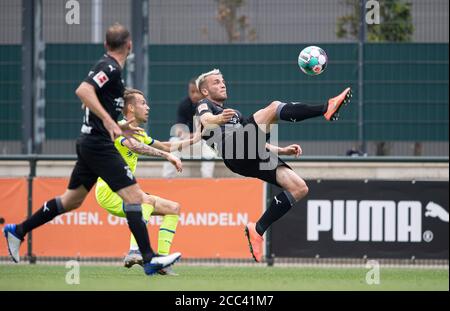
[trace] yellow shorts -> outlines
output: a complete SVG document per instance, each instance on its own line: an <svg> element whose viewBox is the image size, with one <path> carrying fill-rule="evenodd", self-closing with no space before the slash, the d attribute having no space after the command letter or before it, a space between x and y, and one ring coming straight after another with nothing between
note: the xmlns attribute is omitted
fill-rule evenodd
<svg viewBox="0 0 450 311"><path fill-rule="evenodd" d="M95 193L96 199L99 205L103 208L109 213L116 216L124 218L126 217L125 213L123 209L123 201L121 197L116 193L111 190L108 185L103 180L98 181L95 189ZM142 204L142 212L144 220L148 221L150 217L154 210L154 206L149 204Z"/></svg>

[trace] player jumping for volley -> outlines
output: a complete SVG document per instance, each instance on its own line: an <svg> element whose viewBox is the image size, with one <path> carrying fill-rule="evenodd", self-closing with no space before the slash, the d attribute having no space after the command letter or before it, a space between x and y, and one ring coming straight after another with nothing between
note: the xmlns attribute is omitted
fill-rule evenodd
<svg viewBox="0 0 450 311"><path fill-rule="evenodd" d="M128 165L133 175L135 172L139 155L159 156L165 158L175 166L178 171L182 171L182 165L180 160L168 152L177 150L194 142L195 137L187 140L175 142L161 142L150 137L143 131L138 135L133 136L136 139L127 140L123 136L119 137L115 140L115 146ZM158 249L157 253L160 255L168 255L174 236L179 218L180 204L148 194L144 194L142 209L143 219L148 222L151 215L164 215L163 221L159 229L158 240ZM131 125L137 127L141 124L147 122L150 109L142 92L134 89L127 89L124 94L124 106L123 111L124 119L121 123L132 120ZM100 206L107 210L109 213L119 217L126 217L123 208L123 201L117 193L113 192L104 180L99 177L96 187L96 199ZM124 261L124 265L129 268L135 264L142 265L143 258L136 241L131 233L130 246L130 250ZM170 267L162 269L157 272L164 275L176 275Z"/></svg>
<svg viewBox="0 0 450 311"><path fill-rule="evenodd" d="M297 122L314 117L323 116L329 121L337 120L339 111L343 105L349 102L351 95L351 89L347 88L339 95L330 99L325 104L312 106L301 103L289 103L274 101L247 119L243 118L239 111L231 109L225 107L224 103L227 98L227 89L223 76L219 70L215 69L209 72L201 74L196 81L197 87L205 98L199 101L197 108L197 114L200 118L203 130L202 135L209 145L216 148L223 159L225 165L232 171L243 176L254 177L283 188L283 192L275 196L267 210L256 223L251 222L246 225L245 230L252 256L258 262L262 260L263 240L263 235L270 225L287 213L294 204L306 196L308 192L308 188L304 180L293 171L278 155L291 155L300 156L302 152L301 147L295 144L282 148L266 143L270 135L271 126L281 120L292 122ZM252 127L255 134L252 141L250 134ZM241 142L237 141L237 137L244 137Z"/></svg>

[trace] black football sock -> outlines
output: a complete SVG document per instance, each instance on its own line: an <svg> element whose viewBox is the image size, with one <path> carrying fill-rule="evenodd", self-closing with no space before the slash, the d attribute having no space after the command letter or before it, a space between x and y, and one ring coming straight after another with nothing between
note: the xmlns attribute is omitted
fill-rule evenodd
<svg viewBox="0 0 450 311"><path fill-rule="evenodd" d="M29 218L20 224L16 225L16 234L22 239L27 233L40 226L50 221L60 214L64 213L65 211L62 205L60 197L55 198L50 200L44 203L42 207L37 211Z"/></svg>
<svg viewBox="0 0 450 311"><path fill-rule="evenodd" d="M140 204L125 204L124 209L128 223L129 228L135 238L138 245L143 258L144 263L149 262L155 255L151 247L147 227L142 215L142 209Z"/></svg>
<svg viewBox="0 0 450 311"><path fill-rule="evenodd" d="M256 230L258 234L263 235L270 225L279 219L288 212L291 208L296 202L293 196L288 191L283 191L283 192L274 197L269 208L265 212L261 217L256 224Z"/></svg>
<svg viewBox="0 0 450 311"><path fill-rule="evenodd" d="M309 105L301 103L281 103L277 109L277 115L278 119L291 122L298 122L307 119L320 116L324 114L327 110L328 104L316 105Z"/></svg>

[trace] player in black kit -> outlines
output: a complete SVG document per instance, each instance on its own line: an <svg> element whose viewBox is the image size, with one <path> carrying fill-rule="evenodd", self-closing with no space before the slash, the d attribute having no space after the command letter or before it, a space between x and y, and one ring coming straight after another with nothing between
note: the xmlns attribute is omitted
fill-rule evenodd
<svg viewBox="0 0 450 311"><path fill-rule="evenodd" d="M339 95L330 99L325 104L313 106L300 103L287 103L275 101L246 119L239 111L227 108L223 105L227 97L226 84L220 71L215 69L199 76L196 81L198 88L205 98L199 101L197 108L197 114L200 118L202 126L202 136L210 146L214 147L222 157L224 163L231 171L244 176L257 178L283 188L283 192L275 196L270 206L256 223L251 222L246 225L245 230L252 256L258 262L262 260L263 250L263 235L269 226L289 211L291 207L308 194L308 188L304 180L293 171L278 155L292 155L299 156L302 152L300 146L295 144L281 148L266 142L270 139L270 128L279 120L295 122L323 115L328 121L337 120L340 108L349 102L351 95L351 89L347 88Z"/></svg>
<svg viewBox="0 0 450 311"><path fill-rule="evenodd" d="M142 216L143 193L126 163L114 146L113 140L122 135L131 140L133 135L138 134L141 129L131 126L132 119L120 125L116 122L124 105L123 95L125 89L121 75L124 65L132 47L130 32L123 25L115 24L107 29L105 41L106 54L96 63L85 79L76 90L76 94L83 104L85 111L81 134L76 143L77 161L71 175L68 187L65 193L44 203L42 207L29 218L20 224L10 224L5 226L4 231L10 255L14 262L19 262L19 247L26 234L32 230L50 221L57 216L80 207L90 190L100 176L124 201L124 209L130 230L136 239L144 260L144 270L147 275L155 274L159 270L170 266L182 256L179 252L166 256L159 256L154 253L150 245L147 228Z"/></svg>

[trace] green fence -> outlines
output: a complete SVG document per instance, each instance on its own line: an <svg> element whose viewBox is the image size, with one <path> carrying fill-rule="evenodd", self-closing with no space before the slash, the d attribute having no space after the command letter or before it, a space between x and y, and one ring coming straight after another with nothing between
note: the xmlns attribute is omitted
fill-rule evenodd
<svg viewBox="0 0 450 311"><path fill-rule="evenodd" d="M86 77L90 69L104 52L103 46L99 44L46 44L46 139L71 139L75 138L79 135L80 131L83 112L81 108L81 103L75 94L75 90L83 79Z"/></svg>
<svg viewBox="0 0 450 311"><path fill-rule="evenodd" d="M364 106L366 140L376 140L437 141L448 141L448 120L449 92L448 88L449 78L448 63L449 55L448 44L368 44L365 50L364 87L365 93Z"/></svg>
<svg viewBox="0 0 450 311"><path fill-rule="evenodd" d="M21 140L21 56L21 45L7 45L5 46L0 46L0 140Z"/></svg>
<svg viewBox="0 0 450 311"><path fill-rule="evenodd" d="M280 141L297 140L309 141L326 140L357 140L358 134L358 86L358 46L353 43L340 44L318 44L328 52L330 61L327 70L321 76L311 77L302 74L296 64L298 53L305 44L223 45L149 45L150 66L147 92L151 105L150 133L161 139L168 139L170 127L175 121L177 104L187 93L187 81L202 72L215 68L220 68L227 82L230 106L239 110L247 116L274 100L291 101L300 101L317 104L338 93L346 86L353 86L354 92L353 103L342 113L340 122L331 124L319 119L308 120L299 124L285 124L280 127ZM364 115L365 139L389 141L448 141L448 44L367 44L365 48L364 77ZM75 96L74 90L103 52L102 44L46 44L46 139L74 139L79 133L82 116L79 102ZM0 140L21 140L21 47L17 45L0 46Z"/></svg>
<svg viewBox="0 0 450 311"><path fill-rule="evenodd" d="M173 119L174 113L173 108L182 97L186 96L187 82L190 78L217 67L223 72L229 95L228 105L241 111L244 115L249 116L274 100L289 101L301 101L315 104L322 103L330 96L337 94L347 85L357 86L357 46L353 44L325 44L321 46L328 52L331 60L326 73L315 77L306 76L298 69L297 58L301 46L297 45L212 45L205 46L159 45L150 47L149 94L155 108L153 113L158 123L152 126L156 136L167 136L168 128L164 121ZM300 124L286 124L280 127L280 140L298 139L300 133L302 140L357 140L357 106L351 106L343 117L338 128L319 120L309 120Z"/></svg>

